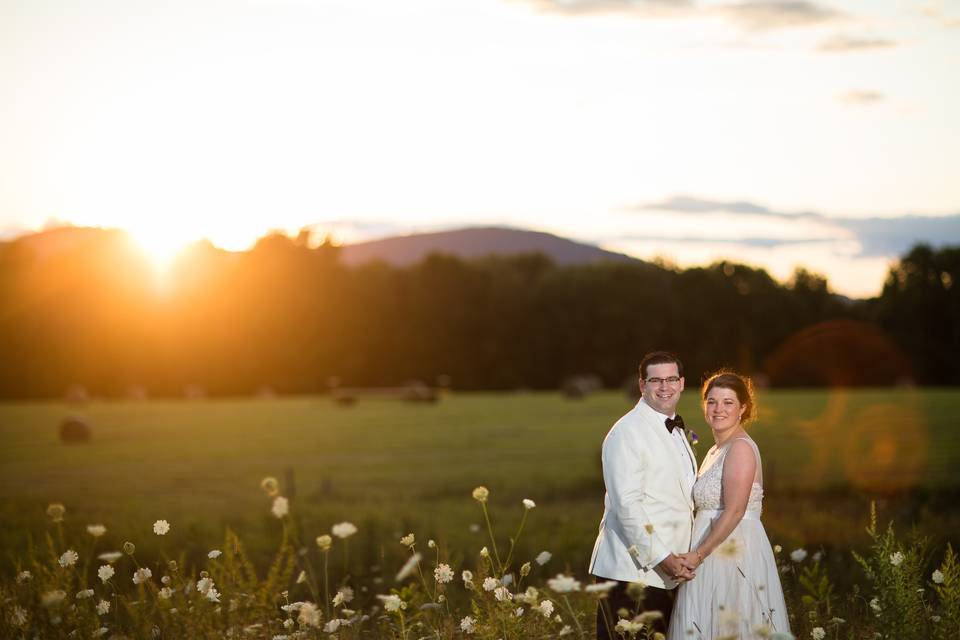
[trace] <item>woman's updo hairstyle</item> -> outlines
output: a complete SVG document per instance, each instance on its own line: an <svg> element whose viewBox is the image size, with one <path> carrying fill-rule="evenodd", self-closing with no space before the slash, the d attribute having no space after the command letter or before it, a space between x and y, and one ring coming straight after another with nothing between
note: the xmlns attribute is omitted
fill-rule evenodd
<svg viewBox="0 0 960 640"><path fill-rule="evenodd" d="M710 391L715 388L729 389L734 391L741 405L744 409L741 418L741 424L745 426L757 418L757 409L754 388L752 381L749 377L741 375L730 370L720 370L708 377L702 387L702 400L705 402Z"/></svg>

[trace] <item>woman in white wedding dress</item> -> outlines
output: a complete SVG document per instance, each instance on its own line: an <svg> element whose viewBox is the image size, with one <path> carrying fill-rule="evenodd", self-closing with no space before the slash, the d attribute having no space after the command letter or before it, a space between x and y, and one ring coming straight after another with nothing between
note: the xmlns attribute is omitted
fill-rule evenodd
<svg viewBox="0 0 960 640"><path fill-rule="evenodd" d="M679 587L668 634L670 640L709 640L722 637L753 638L790 633L784 597L772 549L760 519L763 495L761 462L758 448L743 427L756 417L756 404L750 380L735 373L723 371L710 377L703 386L704 415L713 432L715 443L702 461L693 491L696 509L690 552L681 556L695 567L695 578Z"/></svg>

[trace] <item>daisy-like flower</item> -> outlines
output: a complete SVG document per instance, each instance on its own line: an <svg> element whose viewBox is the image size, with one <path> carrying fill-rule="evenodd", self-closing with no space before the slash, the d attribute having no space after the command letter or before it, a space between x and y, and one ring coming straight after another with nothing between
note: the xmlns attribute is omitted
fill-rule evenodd
<svg viewBox="0 0 960 640"><path fill-rule="evenodd" d="M28 620L28 616L27 611L18 605L15 605L11 614L10 615L10 620L16 627L23 627Z"/></svg>
<svg viewBox="0 0 960 640"><path fill-rule="evenodd" d="M474 577L472 572L468 570L462 570L462 579L465 584L468 583L472 584L473 578Z"/></svg>
<svg viewBox="0 0 960 640"><path fill-rule="evenodd" d="M122 548L124 553L131 556L135 553L136 547L132 542L127 541L123 544Z"/></svg>
<svg viewBox="0 0 960 640"><path fill-rule="evenodd" d="M811 631L810 635L813 640L823 640L826 636L826 631L821 627L814 627Z"/></svg>
<svg viewBox="0 0 960 640"><path fill-rule="evenodd" d="M216 549L209 551L207 555L209 559L215 559L219 558L222 554L223 553L219 550Z"/></svg>
<svg viewBox="0 0 960 640"><path fill-rule="evenodd" d="M798 563L802 562L806 558L808 554L806 550L802 548L798 548L791 552L790 555L791 560Z"/></svg>
<svg viewBox="0 0 960 640"><path fill-rule="evenodd" d="M476 623L475 619L470 616L466 616L460 620L460 628L463 632L467 634L471 634L475 632L475 627Z"/></svg>
<svg viewBox="0 0 960 640"><path fill-rule="evenodd" d="M404 536L399 540L401 544L407 547L412 547L415 543L415 534L411 533Z"/></svg>
<svg viewBox="0 0 960 640"><path fill-rule="evenodd" d="M103 536L106 532L106 527L101 524L93 524L91 525L87 525L86 529L89 534L96 538Z"/></svg>
<svg viewBox="0 0 960 640"><path fill-rule="evenodd" d="M546 618L550 618L554 611L554 605L552 601L548 600L544 600L536 607L535 607L538 612Z"/></svg>
<svg viewBox="0 0 960 640"><path fill-rule="evenodd" d="M22 584L32 579L32 573L28 570L24 570L19 572L16 578L16 584Z"/></svg>
<svg viewBox="0 0 960 640"><path fill-rule="evenodd" d="M439 584L445 584L450 582L454 577L454 573L450 566L444 563L440 563L434 571L435 580Z"/></svg>
<svg viewBox="0 0 960 640"><path fill-rule="evenodd" d="M152 571L147 567L141 567L134 573L133 578L133 582L138 585L149 580L152 576Z"/></svg>
<svg viewBox="0 0 960 640"><path fill-rule="evenodd" d="M492 577L488 577L483 580L482 587L484 591L492 591L497 587L499 583L497 579Z"/></svg>
<svg viewBox="0 0 960 640"><path fill-rule="evenodd" d="M411 555L395 577L395 581L400 582L410 576L417 567L422 557L421 553L417 552Z"/></svg>
<svg viewBox="0 0 960 640"><path fill-rule="evenodd" d="M65 568L67 567L74 566L79 558L79 556L77 552L71 549L65 552L60 556L59 561L60 566Z"/></svg>
<svg viewBox="0 0 960 640"><path fill-rule="evenodd" d="M93 589L87 589L79 591L75 594L76 599L86 599L92 597L95 593Z"/></svg>
<svg viewBox="0 0 960 640"><path fill-rule="evenodd" d="M931 578L934 583L939 584L943 584L945 578L943 573L939 570L935 570L932 574Z"/></svg>
<svg viewBox="0 0 960 640"><path fill-rule="evenodd" d="M206 575L196 582L196 590L202 594L206 595L210 588L212 588L215 584L213 580Z"/></svg>
<svg viewBox="0 0 960 640"><path fill-rule="evenodd" d="M493 590L494 596L497 601L508 601L512 600L512 595L507 587L500 586Z"/></svg>
<svg viewBox="0 0 960 640"><path fill-rule="evenodd" d="M487 502L489 495L489 490L484 486L479 486L474 489L472 493L472 497L480 503Z"/></svg>
<svg viewBox="0 0 960 640"><path fill-rule="evenodd" d="M215 587L211 587L205 594L206 599L212 602L216 603L220 603L220 594Z"/></svg>
<svg viewBox="0 0 960 640"><path fill-rule="evenodd" d="M317 628L320 626L320 614L319 610L313 602L303 602L299 609L298 622L302 625Z"/></svg>
<svg viewBox="0 0 960 640"><path fill-rule="evenodd" d="M327 633L333 633L337 631L341 625L342 621L339 619L336 618L329 620L323 628L323 631Z"/></svg>
<svg viewBox="0 0 960 640"><path fill-rule="evenodd" d="M407 604L396 594L392 594L388 595L377 595L376 597L383 602L385 611L390 612L397 612L401 610L405 610L407 608Z"/></svg>
<svg viewBox="0 0 960 640"><path fill-rule="evenodd" d="M273 497L277 496L279 493L279 483L275 477L265 477L261 482L261 488L268 496Z"/></svg>
<svg viewBox="0 0 960 640"><path fill-rule="evenodd" d="M66 509L62 503L52 503L47 506L46 512L53 522L62 522L65 514Z"/></svg>
<svg viewBox="0 0 960 640"><path fill-rule="evenodd" d="M157 520L153 525L153 530L156 535L165 535L169 532L170 528L169 523L165 520Z"/></svg>
<svg viewBox="0 0 960 640"><path fill-rule="evenodd" d="M634 636L642 630L644 626L642 623L622 618L617 623L615 628L620 634Z"/></svg>
<svg viewBox="0 0 960 640"><path fill-rule="evenodd" d="M331 532L334 536L345 539L355 534L358 530L356 526L349 522L342 522L332 526Z"/></svg>
<svg viewBox="0 0 960 640"><path fill-rule="evenodd" d="M778 544L773 547L774 552L778 554L782 552L782 546Z"/></svg>
<svg viewBox="0 0 960 640"><path fill-rule="evenodd" d="M98 559L99 559L112 564L121 558L123 554L118 551L108 551L110 552L105 552L98 555Z"/></svg>
<svg viewBox="0 0 960 640"><path fill-rule="evenodd" d="M433 539L429 539L427 544L428 548L434 549L435 547L436 549L436 544L434 540Z"/></svg>
<svg viewBox="0 0 960 640"><path fill-rule="evenodd" d="M587 585L584 589L585 592L590 593L600 593L605 594L615 587L618 584L617 581L605 581Z"/></svg>
<svg viewBox="0 0 960 640"><path fill-rule="evenodd" d="M106 565L101 565L98 570L98 576L104 584L105 583L116 574L113 567L108 564Z"/></svg>
<svg viewBox="0 0 960 640"><path fill-rule="evenodd" d="M271 507L271 512L276 518L281 519L289 513L289 502L287 498L282 496L276 496Z"/></svg>
<svg viewBox="0 0 960 640"><path fill-rule="evenodd" d="M539 553L535 559L535 561L538 565L542 566L549 562L552 558L552 554L548 551L543 551Z"/></svg>
<svg viewBox="0 0 960 640"><path fill-rule="evenodd" d="M99 615L106 615L110 610L110 602L106 600L102 599L97 603L96 610Z"/></svg>
<svg viewBox="0 0 960 640"><path fill-rule="evenodd" d="M532 509L536 507L536 503L533 500L529 499L523 499L522 502L525 509L528 510Z"/></svg>
<svg viewBox="0 0 960 640"><path fill-rule="evenodd" d="M530 605L536 608L539 592L534 586L528 586L525 592L517 595L517 600Z"/></svg>
<svg viewBox="0 0 960 640"><path fill-rule="evenodd" d="M902 552L898 551L892 554L891 554L889 558L890 562L893 566L898 566L904 561L904 556Z"/></svg>
<svg viewBox="0 0 960 640"><path fill-rule="evenodd" d="M558 593L565 593L577 591L581 590L581 583L572 577L563 574L559 574L554 578L552 578L547 581L550 589Z"/></svg>
<svg viewBox="0 0 960 640"><path fill-rule="evenodd" d="M352 588L344 586L340 588L333 599L333 603L336 607L342 604L351 602L354 597L354 592Z"/></svg>
<svg viewBox="0 0 960 640"><path fill-rule="evenodd" d="M332 538L329 534L324 534L316 537L316 543L320 551L329 551L332 546Z"/></svg>
<svg viewBox="0 0 960 640"><path fill-rule="evenodd" d="M161 588L157 595L162 599L170 599L175 591L171 588L166 586Z"/></svg>

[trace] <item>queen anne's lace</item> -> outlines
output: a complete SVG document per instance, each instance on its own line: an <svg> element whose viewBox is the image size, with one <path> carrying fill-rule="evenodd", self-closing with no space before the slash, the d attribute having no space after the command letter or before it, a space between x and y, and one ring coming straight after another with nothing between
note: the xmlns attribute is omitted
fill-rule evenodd
<svg viewBox="0 0 960 640"><path fill-rule="evenodd" d="M694 500L697 510L723 510L722 485L722 469L729 446L723 446L719 453L720 459L714 462L697 480L693 489ZM747 506L747 511L760 513L762 509L763 489L761 484L755 481L752 486ZM754 451L757 456L757 463L760 464L759 455L754 445Z"/></svg>

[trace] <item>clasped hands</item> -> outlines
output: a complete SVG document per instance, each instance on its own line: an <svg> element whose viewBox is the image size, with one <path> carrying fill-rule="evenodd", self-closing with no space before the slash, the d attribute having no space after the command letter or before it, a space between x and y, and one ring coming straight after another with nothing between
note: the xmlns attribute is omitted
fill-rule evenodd
<svg viewBox="0 0 960 640"><path fill-rule="evenodd" d="M687 553L677 555L673 554L668 555L658 566L672 579L677 582L682 582L692 580L695 576L694 572L701 563L700 557L696 551L692 551Z"/></svg>

